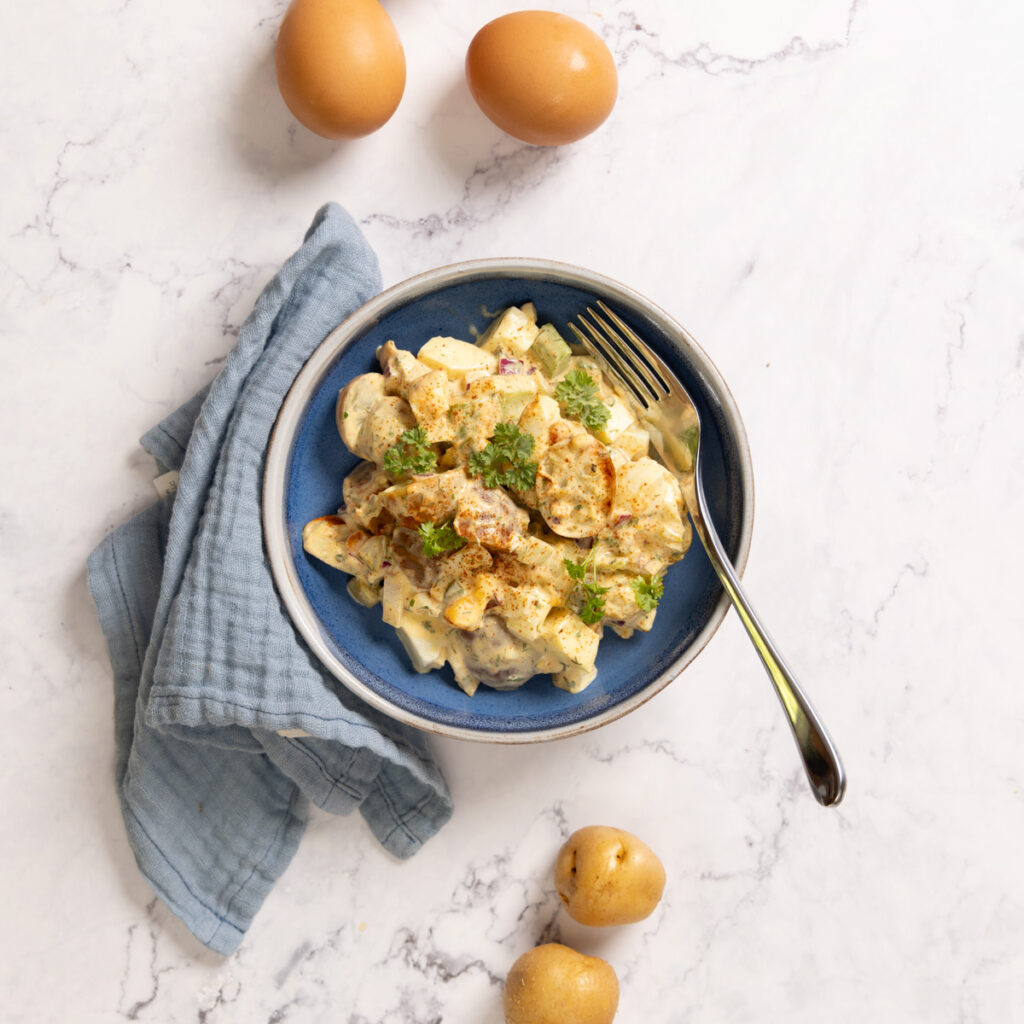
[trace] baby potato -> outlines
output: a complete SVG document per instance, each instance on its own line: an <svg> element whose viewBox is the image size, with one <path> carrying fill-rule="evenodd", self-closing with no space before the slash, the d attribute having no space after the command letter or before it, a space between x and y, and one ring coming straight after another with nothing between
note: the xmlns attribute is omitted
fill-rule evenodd
<svg viewBox="0 0 1024 1024"><path fill-rule="evenodd" d="M626 831L606 826L590 826L575 831L559 851L555 867L555 885L563 906L574 920L589 926L610 926L637 922L649 916L660 901L666 881L665 870L659 858L638 838Z"/></svg>
<svg viewBox="0 0 1024 1024"><path fill-rule="evenodd" d="M618 979L612 966L598 957L589 957L559 943L548 943L536 947L519 957L513 965L506 980L503 996L504 1017L506 1024L612 1024L618 1005L619 995Z"/></svg>

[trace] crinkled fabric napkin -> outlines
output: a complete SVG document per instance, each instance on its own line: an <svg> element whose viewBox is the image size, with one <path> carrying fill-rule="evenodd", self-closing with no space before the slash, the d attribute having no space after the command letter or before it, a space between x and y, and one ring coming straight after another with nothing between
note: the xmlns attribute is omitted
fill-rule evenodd
<svg viewBox="0 0 1024 1024"><path fill-rule="evenodd" d="M113 532L88 558L89 583L108 644L114 673L117 780L127 832L140 869L163 900L207 947L224 954L234 951L270 889L294 854L305 826L308 801L341 815L357 808L384 848L399 857L410 857L452 814L450 794L421 736L376 713L325 673L294 630L278 598L263 547L260 506L264 453L281 402L300 368L326 334L380 289L378 262L355 223L341 208L331 203L319 211L301 247L261 294L220 374L210 386L141 439L162 470L180 469L177 491ZM309 738L282 738L281 730L305 730Z"/></svg>

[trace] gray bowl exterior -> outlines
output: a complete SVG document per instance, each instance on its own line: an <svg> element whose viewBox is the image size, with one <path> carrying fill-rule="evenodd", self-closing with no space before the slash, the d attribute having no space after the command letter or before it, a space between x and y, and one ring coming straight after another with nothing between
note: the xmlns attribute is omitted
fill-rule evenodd
<svg viewBox="0 0 1024 1024"><path fill-rule="evenodd" d="M568 320L599 297L610 305L670 364L694 397L704 423L702 462L712 518L737 569L742 572L749 550L753 517L753 477L747 437L736 404L718 370L693 338L665 312L631 289L588 269L536 259L487 259L435 269L390 288L358 310L326 338L297 377L281 409L267 452L262 511L267 551L280 596L302 638L329 672L352 692L391 717L432 733L487 742L526 743L573 735L616 720L647 701L678 676L710 640L730 605L697 539L682 562L670 569L653 631L625 641L607 632L598 657L598 679L578 696L553 688L548 677L536 677L518 691L500 692L483 687L470 699L457 687L448 669L423 675L413 672L393 630L380 621L380 609L357 606L345 591L347 576L307 556L301 548L301 528L308 519L334 511L341 502L341 480L357 461L343 446L334 427L334 404L338 388L358 373L377 369L373 351L387 339L414 350L436 333L471 339L506 305L533 300L543 320L551 320L564 332Z"/></svg>

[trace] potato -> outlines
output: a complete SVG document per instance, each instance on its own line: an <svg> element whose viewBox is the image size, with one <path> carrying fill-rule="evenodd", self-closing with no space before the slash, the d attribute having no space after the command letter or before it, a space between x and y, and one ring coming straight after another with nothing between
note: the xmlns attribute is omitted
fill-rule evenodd
<svg viewBox="0 0 1024 1024"><path fill-rule="evenodd" d="M532 321L526 310L511 306L492 322L478 341L478 345L487 352L507 351L519 355L524 354L531 346L538 332L535 308Z"/></svg>
<svg viewBox="0 0 1024 1024"><path fill-rule="evenodd" d="M451 337L434 337L425 343L419 351L417 357L420 362L433 369L444 370L452 379L463 379L469 372L480 371L490 374L496 373L498 368L498 358L494 354L484 351L469 343Z"/></svg>
<svg viewBox="0 0 1024 1024"><path fill-rule="evenodd" d="M600 638L598 633L588 627L575 613L563 607L553 609L542 627L541 632L550 649L565 663L578 665L588 668L594 666Z"/></svg>
<svg viewBox="0 0 1024 1024"><path fill-rule="evenodd" d="M354 533L351 527L338 515L326 515L313 520L305 524L302 534L303 547L306 552L321 561L354 575L358 572L359 561L354 552L347 543ZM365 538L365 534L360 533L360 538Z"/></svg>
<svg viewBox="0 0 1024 1024"><path fill-rule="evenodd" d="M512 967L506 980L503 996L505 1024L609 1024L614 1020L619 998L619 985L614 969L605 961L596 957L589 957L556 942L538 946L519 957Z"/></svg>
<svg viewBox="0 0 1024 1024"><path fill-rule="evenodd" d="M356 450L359 434L370 412L379 399L385 395L385 377L378 373L366 373L353 378L338 394L336 405L336 425L344 444L352 451Z"/></svg>
<svg viewBox="0 0 1024 1024"><path fill-rule="evenodd" d="M589 926L609 926L637 922L649 916L660 901L666 881L665 870L659 858L639 839L626 831L606 826L589 826L574 832L558 853L555 868L555 885L563 905L574 920Z"/></svg>

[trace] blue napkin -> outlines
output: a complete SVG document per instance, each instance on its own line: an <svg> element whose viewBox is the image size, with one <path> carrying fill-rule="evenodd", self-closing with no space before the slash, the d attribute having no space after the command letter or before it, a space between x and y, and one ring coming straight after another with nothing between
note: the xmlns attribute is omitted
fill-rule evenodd
<svg viewBox="0 0 1024 1024"><path fill-rule="evenodd" d="M412 855L452 815L451 795L421 736L372 710L325 673L295 631L279 601L263 548L260 507L264 451L281 402L300 368L325 335L381 288L377 260L353 220L331 203L318 212L302 246L261 294L223 368L211 385L141 439L162 470L181 470L177 491L113 532L88 558L89 581L114 671L116 775L128 837L142 872L158 894L204 944L225 955L235 949L276 879L289 863L304 830L309 801L334 814L358 810L384 848L401 859ZM305 730L309 738L282 738L281 730Z"/></svg>

